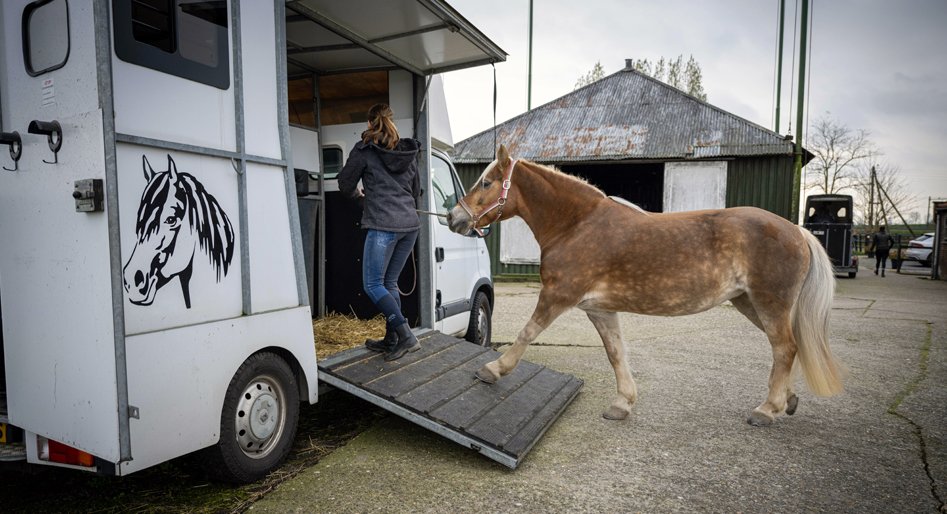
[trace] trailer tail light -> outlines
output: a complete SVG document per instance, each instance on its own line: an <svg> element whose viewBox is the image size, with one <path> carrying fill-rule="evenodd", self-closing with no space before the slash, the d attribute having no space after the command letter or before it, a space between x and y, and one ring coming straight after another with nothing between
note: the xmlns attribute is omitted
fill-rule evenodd
<svg viewBox="0 0 947 514"><path fill-rule="evenodd" d="M39 438L40 442L40 459L55 463L89 467L94 467L94 456L85 452L56 441L44 438Z"/></svg>

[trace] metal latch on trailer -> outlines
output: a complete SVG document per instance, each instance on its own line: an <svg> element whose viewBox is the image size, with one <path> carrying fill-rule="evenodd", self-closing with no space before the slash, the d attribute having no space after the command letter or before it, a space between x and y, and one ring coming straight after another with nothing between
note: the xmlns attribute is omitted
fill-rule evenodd
<svg viewBox="0 0 947 514"><path fill-rule="evenodd" d="M75 206L76 212L98 212L104 210L103 179L85 179L75 181L72 195L75 201Z"/></svg>

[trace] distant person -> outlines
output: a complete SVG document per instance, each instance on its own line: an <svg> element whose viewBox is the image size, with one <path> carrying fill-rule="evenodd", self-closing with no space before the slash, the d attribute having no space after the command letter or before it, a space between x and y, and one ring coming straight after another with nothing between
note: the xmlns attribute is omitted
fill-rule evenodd
<svg viewBox="0 0 947 514"><path fill-rule="evenodd" d="M875 276L879 274L879 265L881 272L881 276L885 277L885 271L886 263L890 248L894 245L894 239L886 232L886 226L880 226L879 231L872 236L869 252L875 252L876 264L874 272Z"/></svg>
<svg viewBox="0 0 947 514"><path fill-rule="evenodd" d="M417 139L400 138L393 120L393 112L387 104L376 104L368 110L368 126L352 150L347 161L338 176L339 190L347 196L365 201L361 225L367 232L363 250L362 270L364 291L386 318L386 334L383 340L366 340L366 346L373 351L385 352L385 361L397 360L407 353L418 350L420 346L401 310L401 304L397 281L418 237L420 225L416 202L421 192L417 160L421 145ZM360 179L363 187L358 186Z"/></svg>

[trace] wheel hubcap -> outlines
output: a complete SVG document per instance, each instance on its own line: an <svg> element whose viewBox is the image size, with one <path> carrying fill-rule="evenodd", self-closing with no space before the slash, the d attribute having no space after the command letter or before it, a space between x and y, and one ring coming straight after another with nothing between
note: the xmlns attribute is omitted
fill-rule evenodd
<svg viewBox="0 0 947 514"><path fill-rule="evenodd" d="M235 413L235 425L236 439L243 453L252 458L262 458L269 454L279 440L285 425L285 411L283 404L285 396L278 382L269 376L261 376L250 381L242 394Z"/></svg>
<svg viewBox="0 0 947 514"><path fill-rule="evenodd" d="M487 313L485 308L481 306L478 312L478 344L483 346L487 343L488 333L487 335L488 325L488 320Z"/></svg>

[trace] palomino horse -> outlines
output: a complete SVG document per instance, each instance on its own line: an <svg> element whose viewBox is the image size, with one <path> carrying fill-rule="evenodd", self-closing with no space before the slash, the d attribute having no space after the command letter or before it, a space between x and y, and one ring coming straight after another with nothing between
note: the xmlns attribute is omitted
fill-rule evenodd
<svg viewBox="0 0 947 514"><path fill-rule="evenodd" d="M602 415L608 419L626 419L638 393L626 359L617 311L669 316L698 313L728 301L767 335L772 347L773 361L767 399L752 411L747 421L754 425L769 425L779 413L794 414L798 400L792 389L791 369L797 356L810 389L821 396L841 392L841 374L827 344L829 314L834 290L833 268L823 248L808 231L764 210L749 207L660 214L649 213L615 200L589 184L547 166L512 159L502 144L495 159L447 217L451 230L461 233L519 215L532 231L541 249L541 289L536 309L510 349L478 371L477 378L491 384L514 370L529 344L561 314L573 306L585 311L600 335L617 379L618 397ZM660 262L652 257L655 248L669 249Z"/></svg>
<svg viewBox="0 0 947 514"><path fill-rule="evenodd" d="M198 251L206 254L209 264L215 268L217 281L227 274L234 252L234 231L230 221L218 202L193 175L177 171L176 165L169 154L167 171L155 172L146 158L142 157L143 172L147 183L143 192L137 215L136 230L136 243L123 269L124 286L130 302L137 305L151 305L158 290L178 276L186 308L191 308L190 287L194 258Z"/></svg>

